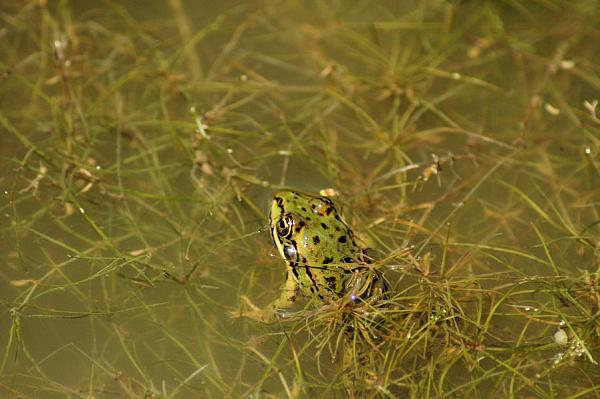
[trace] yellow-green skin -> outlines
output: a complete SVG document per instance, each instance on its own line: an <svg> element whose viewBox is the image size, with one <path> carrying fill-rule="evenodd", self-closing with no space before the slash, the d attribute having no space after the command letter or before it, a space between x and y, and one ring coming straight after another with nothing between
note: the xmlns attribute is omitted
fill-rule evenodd
<svg viewBox="0 0 600 399"><path fill-rule="evenodd" d="M370 261L356 241L353 232L342 219L332 201L325 196L314 196L293 191L278 191L274 195L270 211L270 228L274 243L280 254L286 260L288 272L284 291L279 299L271 305L275 308L287 308L295 301L298 290L308 298L317 298L323 301L333 301L345 296L350 301L365 301L385 294L387 287L383 276L369 265Z"/></svg>

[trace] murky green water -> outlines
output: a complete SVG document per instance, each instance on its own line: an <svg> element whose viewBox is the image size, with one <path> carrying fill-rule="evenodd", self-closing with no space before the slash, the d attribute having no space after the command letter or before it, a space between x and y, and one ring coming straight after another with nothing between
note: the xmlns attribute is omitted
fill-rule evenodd
<svg viewBox="0 0 600 399"><path fill-rule="evenodd" d="M160 2L8 2L0 6L0 87L0 252L5 260L0 270L0 343L0 392L4 398L215 397L362 397L597 397L599 389L600 156L599 81L596 57L600 17L597 1L481 2L233 2L200 4L175 0ZM329 355L336 337L345 333L317 315L267 325L228 316L248 306L244 297L259 305L277 298L286 268L272 247L266 222L271 193L282 186L313 192L334 187L349 222L366 243L397 294L388 312L388 328L351 371ZM567 333L567 345L558 345L553 337L558 330Z"/></svg>

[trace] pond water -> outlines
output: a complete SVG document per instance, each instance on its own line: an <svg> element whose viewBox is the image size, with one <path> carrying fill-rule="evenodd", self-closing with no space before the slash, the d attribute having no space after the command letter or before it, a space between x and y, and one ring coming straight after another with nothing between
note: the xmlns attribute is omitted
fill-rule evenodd
<svg viewBox="0 0 600 399"><path fill-rule="evenodd" d="M315 397L600 397L600 139L598 46L600 15L597 1L477 2L416 1L394 2L199 2L171 0L150 2L10 1L0 4L0 80L0 252L5 260L0 272L1 397L85 398ZM268 215L272 193L284 187L314 193L327 189L391 286L390 300L381 305L343 306L299 300L286 316L268 324L234 316L279 297L286 269L270 238ZM355 343L350 358L347 342Z"/></svg>

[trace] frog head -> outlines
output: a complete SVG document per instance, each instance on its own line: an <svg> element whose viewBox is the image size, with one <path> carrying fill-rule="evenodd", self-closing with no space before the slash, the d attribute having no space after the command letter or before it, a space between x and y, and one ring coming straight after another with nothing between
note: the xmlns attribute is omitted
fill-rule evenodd
<svg viewBox="0 0 600 399"><path fill-rule="evenodd" d="M351 263L363 256L361 248L356 244L353 233L343 220L331 199L323 196L315 196L294 191L278 191L274 195L270 211L270 226L273 240L281 256L291 265L303 265L315 267L331 267L326 265Z"/></svg>

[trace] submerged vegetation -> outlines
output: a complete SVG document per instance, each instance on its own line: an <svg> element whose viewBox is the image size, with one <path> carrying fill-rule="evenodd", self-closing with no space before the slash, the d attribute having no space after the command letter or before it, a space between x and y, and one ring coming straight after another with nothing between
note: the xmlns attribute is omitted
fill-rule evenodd
<svg viewBox="0 0 600 399"><path fill-rule="evenodd" d="M5 260L0 271L0 391L3 397L129 397L133 398L236 397L600 397L600 79L597 61L600 15L598 1L544 1L254 2L220 6L173 0L153 3L49 1L4 2L0 7L0 165L0 252ZM280 187L335 194L348 221L392 286L389 297L373 303L307 302L270 324L227 316L252 302L264 305L280 295L285 265L274 252L267 225L267 203Z"/></svg>

